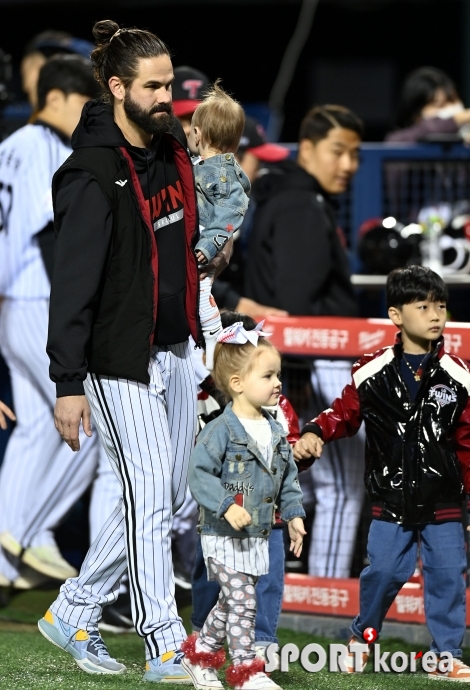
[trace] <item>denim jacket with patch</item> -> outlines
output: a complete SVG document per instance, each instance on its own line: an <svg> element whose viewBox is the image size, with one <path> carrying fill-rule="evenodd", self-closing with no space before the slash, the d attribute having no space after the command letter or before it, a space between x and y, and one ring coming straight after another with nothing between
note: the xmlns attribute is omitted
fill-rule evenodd
<svg viewBox="0 0 470 690"><path fill-rule="evenodd" d="M240 538L249 537L268 538L273 524L275 507L279 509L282 521L287 522L295 517L305 517L297 469L290 446L286 438L286 433L268 412L262 411L272 427L273 456L271 466L268 468L256 443L249 435L233 411L231 402L221 415L205 426L198 436L197 443L192 453L189 468L189 484L192 495L200 507L198 533ZM232 503L242 504L251 516L253 522L241 531L234 530L223 515Z"/></svg>
<svg viewBox="0 0 470 690"><path fill-rule="evenodd" d="M195 163L194 168L200 226L200 239L196 246L196 250L200 250L210 262L241 225L248 207L249 200L247 195L250 190L250 183L247 176L236 161L233 153L226 153L217 155Z"/></svg>

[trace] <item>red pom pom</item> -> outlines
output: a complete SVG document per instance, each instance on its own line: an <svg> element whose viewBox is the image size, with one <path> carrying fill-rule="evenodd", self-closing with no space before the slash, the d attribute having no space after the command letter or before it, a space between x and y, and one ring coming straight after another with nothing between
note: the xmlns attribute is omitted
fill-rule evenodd
<svg viewBox="0 0 470 690"><path fill-rule="evenodd" d="M234 686L240 686L252 677L257 673L265 671L265 663L261 658L257 657L251 661L229 666L226 671L226 680L229 685Z"/></svg>
<svg viewBox="0 0 470 690"><path fill-rule="evenodd" d="M191 664L198 665L202 668L213 668L217 670L221 668L225 664L226 658L224 649L222 649L217 652L196 651L196 641L198 637L196 633L192 633L181 645L181 651L184 652L185 656Z"/></svg>

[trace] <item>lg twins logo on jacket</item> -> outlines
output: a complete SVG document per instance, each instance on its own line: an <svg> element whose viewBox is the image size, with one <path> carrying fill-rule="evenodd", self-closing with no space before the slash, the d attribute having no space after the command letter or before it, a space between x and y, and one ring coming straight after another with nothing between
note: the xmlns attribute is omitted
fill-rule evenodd
<svg viewBox="0 0 470 690"><path fill-rule="evenodd" d="M439 406L442 407L448 404L454 403L457 401L457 397L454 391L442 384L438 384L430 389L430 397L434 399L438 402Z"/></svg>

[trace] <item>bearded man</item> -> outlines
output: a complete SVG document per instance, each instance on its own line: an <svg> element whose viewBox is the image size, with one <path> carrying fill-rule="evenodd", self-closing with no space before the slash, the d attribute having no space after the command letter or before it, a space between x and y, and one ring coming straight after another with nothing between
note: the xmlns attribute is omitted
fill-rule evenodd
<svg viewBox="0 0 470 690"><path fill-rule="evenodd" d="M167 47L152 32L120 28L113 21L100 21L92 30L98 43L91 58L108 102L99 99L86 105L72 141L74 152L54 176L53 188L57 245L51 296L49 339L50 374L57 387L56 428L73 450L79 449L79 422L90 436L90 409L100 437L122 487L122 497L91 547L78 577L67 580L39 627L45 637L72 655L81 669L91 673L124 673L125 666L110 657L97 629L103 606L115 602L121 577L128 568L133 619L137 633L144 638L147 658L145 681L191 683L181 664L180 646L186 635L175 604L171 546L172 515L184 501L189 457L196 434L196 387L188 338L200 342L198 316L198 267L193 249L198 239L197 205L191 164L183 131L172 113L173 70Z"/></svg>

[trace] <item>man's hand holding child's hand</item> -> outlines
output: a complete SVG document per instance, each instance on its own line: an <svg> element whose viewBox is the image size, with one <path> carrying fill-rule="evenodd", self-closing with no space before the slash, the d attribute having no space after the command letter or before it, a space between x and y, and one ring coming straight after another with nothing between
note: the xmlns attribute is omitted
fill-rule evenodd
<svg viewBox="0 0 470 690"><path fill-rule="evenodd" d="M317 458L321 457L322 449L324 443L322 439L312 432L306 432L295 445L293 449L294 459L297 461L308 459L312 457Z"/></svg>
<svg viewBox="0 0 470 690"><path fill-rule="evenodd" d="M303 538L306 534L304 527L303 519L297 516L288 522L288 529L290 540L290 551L293 552L296 557L300 557L302 550Z"/></svg>
<svg viewBox="0 0 470 690"><path fill-rule="evenodd" d="M240 531L245 527L251 524L252 520L250 514L242 507L236 504L231 504L227 510L224 515L224 517L235 530Z"/></svg>

